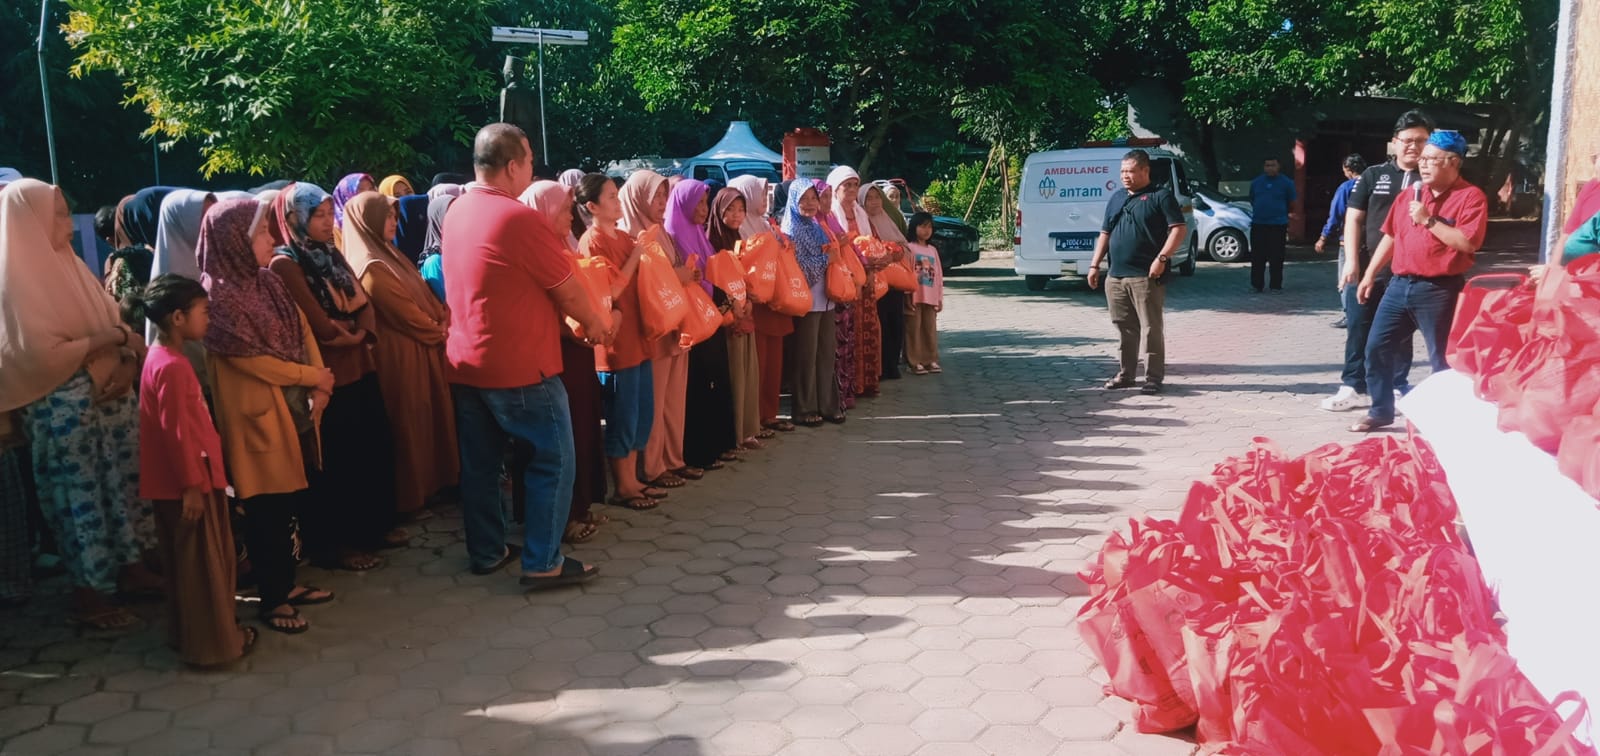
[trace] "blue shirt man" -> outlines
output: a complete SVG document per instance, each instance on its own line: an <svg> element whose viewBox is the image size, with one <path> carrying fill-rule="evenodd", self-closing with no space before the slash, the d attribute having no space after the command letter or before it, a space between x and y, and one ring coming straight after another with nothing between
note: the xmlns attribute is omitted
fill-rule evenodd
<svg viewBox="0 0 1600 756"><path fill-rule="evenodd" d="M1251 247L1251 287L1257 294L1265 290L1268 283L1267 270L1270 265L1270 290L1274 293L1282 293L1287 228L1290 208L1297 196L1294 181L1279 174L1279 162L1269 157L1263 163L1263 174L1251 181L1250 198L1252 206Z"/></svg>

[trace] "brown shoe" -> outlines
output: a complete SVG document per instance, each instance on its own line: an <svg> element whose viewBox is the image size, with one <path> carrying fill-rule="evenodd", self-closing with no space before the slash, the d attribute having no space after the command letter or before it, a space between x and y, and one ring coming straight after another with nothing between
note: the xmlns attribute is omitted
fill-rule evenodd
<svg viewBox="0 0 1600 756"><path fill-rule="evenodd" d="M1393 419L1381 420L1368 416L1364 416L1353 424L1349 430L1358 433L1369 433L1382 428L1390 426L1394 423Z"/></svg>

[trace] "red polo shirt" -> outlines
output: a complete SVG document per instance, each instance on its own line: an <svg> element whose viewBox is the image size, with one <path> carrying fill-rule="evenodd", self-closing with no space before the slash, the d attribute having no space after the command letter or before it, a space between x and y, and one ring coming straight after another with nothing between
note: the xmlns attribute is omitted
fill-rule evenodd
<svg viewBox="0 0 1600 756"><path fill-rule="evenodd" d="M1397 197L1383 226L1383 232L1395 240L1391 266L1394 274L1427 277L1462 275L1473 266L1475 252L1482 246L1487 229L1488 205L1484 192L1460 177L1445 193L1437 195L1423 186L1422 199L1430 215L1437 216L1442 224L1452 226L1465 233L1471 242L1473 254L1457 252L1446 245L1428 228L1411 220L1409 206L1415 195L1408 191Z"/></svg>
<svg viewBox="0 0 1600 756"><path fill-rule="evenodd" d="M562 358L559 344L561 317L549 290L565 282L573 273L562 242L540 214L501 191L476 184L453 202L443 227L441 260L450 319L446 353L451 369L450 381L478 388L510 388L533 385L562 372Z"/></svg>

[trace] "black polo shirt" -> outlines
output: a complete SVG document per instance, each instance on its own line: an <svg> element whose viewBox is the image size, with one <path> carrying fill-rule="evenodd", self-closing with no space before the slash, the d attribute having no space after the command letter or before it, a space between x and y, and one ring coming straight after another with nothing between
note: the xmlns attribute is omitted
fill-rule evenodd
<svg viewBox="0 0 1600 756"><path fill-rule="evenodd" d="M1147 275L1164 245L1171 227L1185 225L1186 221L1172 191L1152 184L1136 191L1120 191L1113 193L1107 204L1102 231L1110 235L1108 249L1110 277L1142 277Z"/></svg>
<svg viewBox="0 0 1600 756"><path fill-rule="evenodd" d="M1392 160L1383 164L1369 167L1358 178L1349 198L1348 208L1365 211L1360 252L1360 263L1363 273L1371 262L1372 256L1383 236L1384 222L1397 198L1411 189L1421 179L1417 171L1404 171ZM1389 275L1386 269L1381 275Z"/></svg>

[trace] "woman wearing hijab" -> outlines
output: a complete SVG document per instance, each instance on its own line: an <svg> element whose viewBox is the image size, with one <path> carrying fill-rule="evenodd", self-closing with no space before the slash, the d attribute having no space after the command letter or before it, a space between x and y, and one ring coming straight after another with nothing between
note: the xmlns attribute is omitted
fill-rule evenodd
<svg viewBox="0 0 1600 756"><path fill-rule="evenodd" d="M595 369L595 348L580 339L563 323L561 345L563 367L561 381L567 391L576 460L572 499L563 540L575 544L590 540L597 532L598 524L591 512L592 504L606 500L606 468L602 424L604 404L601 388ZM558 235L567 228L572 202L570 189L556 182L541 180L530 185L519 198L526 205L539 212ZM578 258L578 248L575 243L564 250L571 258Z"/></svg>
<svg viewBox="0 0 1600 756"><path fill-rule="evenodd" d="M402 175L395 174L386 177L380 182L378 190L383 196L395 199L416 194L408 180Z"/></svg>
<svg viewBox="0 0 1600 756"><path fill-rule="evenodd" d="M705 470L687 466L684 460L684 425L688 372L688 355L678 344L678 334L674 332L665 335L650 346L654 415L647 447L642 463L643 481L656 488L676 488L685 485L685 479L701 479ZM666 216L671 188L667 179L651 171L643 170L630 175L619 194L622 211L621 229L638 242L648 232L652 232L679 272L680 281L688 282L690 274L671 237L659 228Z"/></svg>
<svg viewBox="0 0 1600 756"><path fill-rule="evenodd" d="M788 199L781 228L792 241L798 263L811 290L812 309L795 323L794 363L791 381L793 392L792 415L797 423L810 427L820 426L825 419L837 423L844 421L837 384L835 319L833 307L826 294L825 284L828 256L824 248L829 238L819 219L825 212L818 185L809 179L797 179L789 185Z"/></svg>
<svg viewBox="0 0 1600 756"><path fill-rule="evenodd" d="M167 195L161 202L155 241L155 252L150 274L151 279L171 273L196 281L201 277L195 250L201 221L205 213L218 199L215 194L199 190L179 189ZM208 386L203 345L196 341L187 341L182 348L194 368L203 389ZM154 323L146 321L144 331L147 344L155 344L158 332Z"/></svg>
<svg viewBox="0 0 1600 756"><path fill-rule="evenodd" d="M120 303L128 303L131 297L140 293L150 280L153 261L153 249L156 245L161 206L164 198L176 189L170 187L158 186L143 189L118 204L115 226L115 250L105 261L105 290ZM144 331L144 323L128 320L128 324L140 332Z"/></svg>
<svg viewBox="0 0 1600 756"><path fill-rule="evenodd" d="M848 391L845 396L845 408L854 407L853 396L877 397L881 367L881 333L876 303L872 296L874 272L872 265L855 247L854 240L861 236L872 236L868 214L858 201L861 185L860 177L852 168L841 166L830 173L829 182L834 189L831 218L843 232L840 247L843 254L855 254L869 274L861 295L855 302L841 307L849 309L853 329L843 346L845 365L840 368L847 371Z"/></svg>
<svg viewBox="0 0 1600 756"><path fill-rule="evenodd" d="M442 259L443 224L448 210L457 195L441 194L436 197L430 197L427 215L428 226L421 255L417 259L420 273L432 292L441 303L445 301L445 296Z"/></svg>
<svg viewBox="0 0 1600 756"><path fill-rule="evenodd" d="M332 199L320 188L302 181L283 189L273 205L273 219L287 243L277 249L269 267L281 278L316 336L323 360L335 375L335 396L321 424L324 447L322 466L312 477L311 493L315 501L301 525L315 563L360 572L383 564L370 550L402 542L403 534L387 532L395 520L394 455L392 436L370 344L376 340L376 318L368 296L342 254L333 247Z"/></svg>
<svg viewBox="0 0 1600 756"><path fill-rule="evenodd" d="M582 236L593 223L592 217L583 203L574 201L570 221L571 231L575 239ZM576 197L576 192L586 174L578 169L568 169L559 175L558 182L565 187Z"/></svg>
<svg viewBox="0 0 1600 756"><path fill-rule="evenodd" d="M293 635L309 628L296 607L332 601L333 593L296 584L291 525L294 518L321 505L304 499L308 486L307 468L315 468L321 447L316 426L333 390L334 376L323 364L313 333L281 278L265 268L273 255L269 208L251 199L220 201L203 219L196 252L209 298L210 322L204 339L212 384L212 405L231 484L244 512L244 535L260 597L260 619L267 628Z"/></svg>
<svg viewBox="0 0 1600 756"><path fill-rule="evenodd" d="M396 223L396 231L392 241L404 259L411 262L413 268L420 264L429 227L428 212L430 201L427 195L413 194L399 197L394 200L397 212Z"/></svg>
<svg viewBox="0 0 1600 756"><path fill-rule="evenodd" d="M344 223L344 208L347 202L359 193L376 190L377 186L374 180L369 174L361 173L353 173L345 176L336 185L332 196L333 204L333 217L334 225L333 240L334 246L338 247Z"/></svg>
<svg viewBox="0 0 1600 756"><path fill-rule="evenodd" d="M722 469L725 463L741 459L734 450L742 442L737 432L729 372L729 355L726 330L719 328L708 338L689 350L684 423L684 459L688 465L707 470ZM701 287L723 310L729 305L727 295L714 287L705 274L706 264L715 252L707 235L706 225L711 213L708 185L697 180L690 179L679 182L670 192L665 228L691 272L692 285Z"/></svg>
<svg viewBox="0 0 1600 756"><path fill-rule="evenodd" d="M371 301L382 336L373 347L381 393L394 437L395 461L395 508L403 518L420 511L428 497L458 482L459 468L454 411L446 375L445 344L449 311L431 292L411 261L387 241L397 223L391 200L370 191L356 196L347 206L346 259Z"/></svg>
<svg viewBox="0 0 1600 756"><path fill-rule="evenodd" d="M0 414L19 409L24 429L31 440L37 497L46 524L52 531L75 589L74 622L93 629L122 629L138 623L138 617L109 603L107 596L119 587L160 585L160 581L140 566L141 552L157 546L151 504L138 498L138 408L132 388L144 350L143 338L121 321L118 306L71 247L72 223L67 203L58 188L33 179L19 179L0 189L0 366Z"/></svg>
<svg viewBox="0 0 1600 756"><path fill-rule="evenodd" d="M464 185L459 183L441 183L433 185L428 191L427 195L430 201L437 200L444 196L455 197L460 196L465 190Z"/></svg>
<svg viewBox="0 0 1600 756"><path fill-rule="evenodd" d="M770 438L774 431L794 431L795 425L778 417L784 371L784 339L794 332L794 318L777 312L765 304L750 302L758 367L758 418L764 432L760 438ZM778 236L778 231L768 222L768 180L757 176L747 175L734 178L728 186L743 195L746 210L743 223L739 229L740 238L747 241L763 235ZM787 252L788 238L780 238Z"/></svg>
<svg viewBox="0 0 1600 756"><path fill-rule="evenodd" d="M762 428L760 405L760 377L752 303L746 298L742 300L729 300L735 320L725 328L729 356L728 369L736 435L744 449L758 449L764 447L760 439L772 437L773 432ZM732 250L742 238L747 216L747 200L742 192L731 186L717 194L712 202L708 233L713 249L719 251Z"/></svg>
<svg viewBox="0 0 1600 756"><path fill-rule="evenodd" d="M839 406L841 411L853 408L856 396L853 380L855 372L854 365L855 322L853 305L835 304L832 308L835 320L835 364L837 373L835 385L839 394ZM814 182L817 187L822 208L817 217L818 222L829 236L829 240L837 244L841 254L848 250L844 239L845 231L834 218L831 211L833 203L833 187L826 182L819 180Z"/></svg>
<svg viewBox="0 0 1600 756"><path fill-rule="evenodd" d="M639 510L655 508L657 499L666 497L666 493L644 486L639 479L639 454L646 450L654 417L654 389L649 347L643 336L636 274L642 247L617 226L623 215L618 188L608 177L598 173L585 176L575 191L575 199L586 207L595 224L580 238L580 254L609 261L617 270L611 290L617 330L610 345L595 351L595 367L604 386L604 448L615 488L609 503Z"/></svg>
<svg viewBox="0 0 1600 756"><path fill-rule="evenodd" d="M876 307L881 329L881 378L893 380L900 378L899 366L904 344L904 326L905 294L897 289L890 289L877 303ZM866 215L872 236L882 242L893 245L894 251L888 260L895 263L903 257L907 239L902 232L903 218L897 224L894 219L900 212L892 207L883 189L877 183L861 188L859 195L860 204ZM862 357L863 369L872 369L871 353L864 353Z"/></svg>

